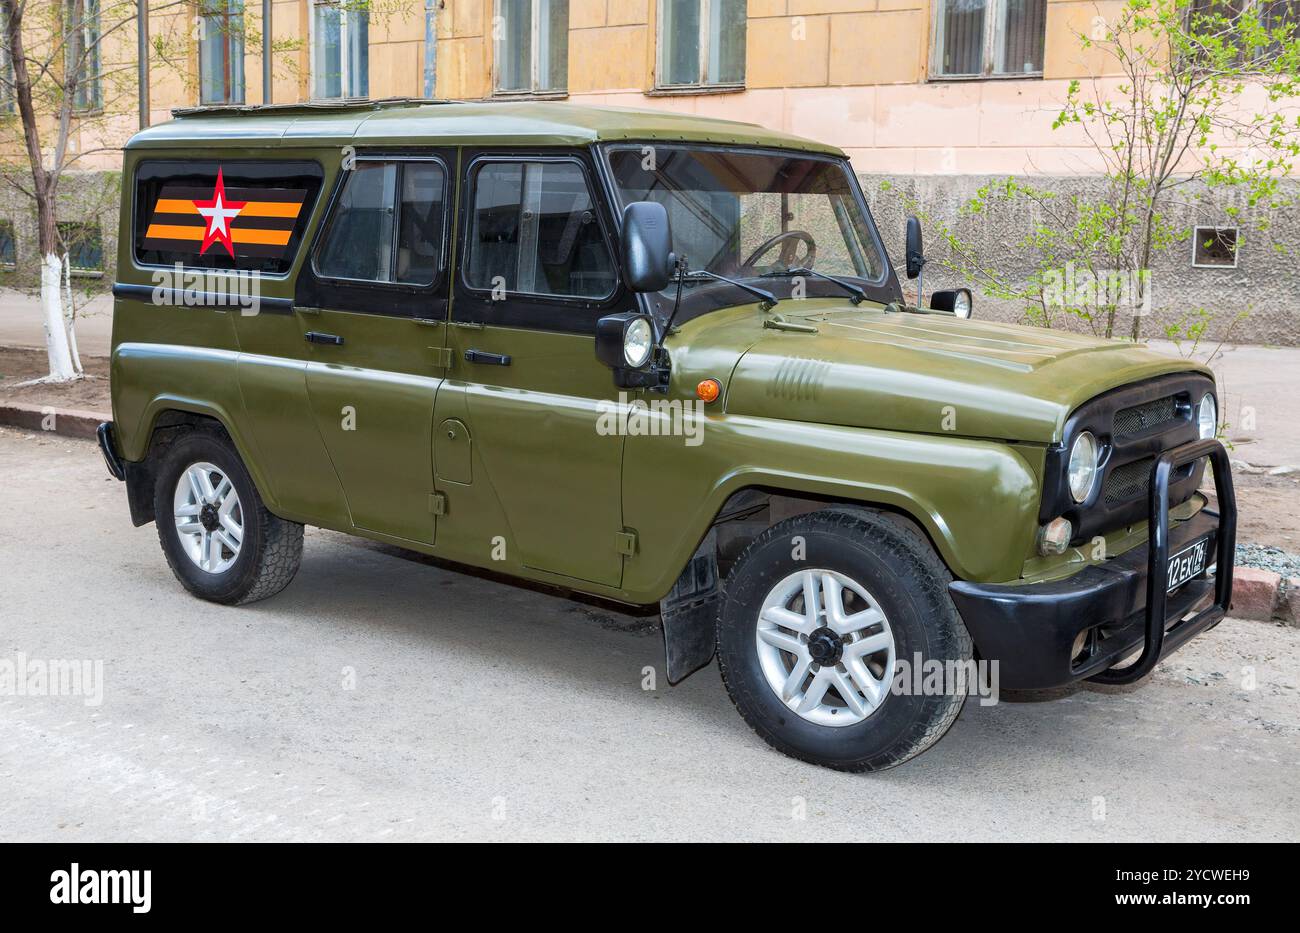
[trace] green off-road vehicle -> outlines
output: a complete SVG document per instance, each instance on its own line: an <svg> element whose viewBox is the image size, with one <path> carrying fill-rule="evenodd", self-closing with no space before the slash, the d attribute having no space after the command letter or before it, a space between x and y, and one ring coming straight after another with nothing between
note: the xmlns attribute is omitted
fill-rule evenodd
<svg viewBox="0 0 1300 933"><path fill-rule="evenodd" d="M975 683L1037 689L1079 681L1134 682L1177 646L1220 621L1230 598L1235 512L1210 371L1133 345L970 319L969 291L935 292L925 308L908 305L846 156L837 149L749 125L658 113L540 103L390 103L193 110L135 136L125 154L111 372L114 421L99 430L109 469L125 483L133 523L156 521L163 553L183 586L202 598L235 605L275 595L295 576L306 523L661 612L669 682L676 683L715 656L739 712L776 749L845 771L886 768L912 757L945 734ZM913 278L924 263L918 226L909 222L906 267ZM1215 476L1217 512L1199 491L1208 460Z"/></svg>

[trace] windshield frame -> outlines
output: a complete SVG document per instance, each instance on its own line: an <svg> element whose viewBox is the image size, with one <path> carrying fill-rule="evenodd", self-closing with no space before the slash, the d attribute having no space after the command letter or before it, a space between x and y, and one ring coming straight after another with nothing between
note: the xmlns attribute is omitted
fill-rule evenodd
<svg viewBox="0 0 1300 933"><path fill-rule="evenodd" d="M610 157L612 153L620 151L640 152L647 147L656 146L666 148L799 158L832 163L845 174L852 195L862 213L872 244L882 259L883 273L875 279L843 274L837 276L862 288L868 301L884 304L902 300L902 291L891 259L883 243L878 229L857 177L846 157L794 148L764 147L679 140L625 140L595 144L597 171L614 214L615 228L621 243L623 202L622 193L615 182ZM757 302L753 295L738 287L720 282L711 282L691 296L684 290L677 322L684 322L716 310ZM843 289L831 282L808 276L805 280L806 299L838 298L847 301L849 297ZM791 277L745 276L742 281L776 292L779 300L788 301L793 284ZM644 311L662 319L670 312L671 302L664 309L661 297L676 288L674 283L664 292L638 293L638 301Z"/></svg>

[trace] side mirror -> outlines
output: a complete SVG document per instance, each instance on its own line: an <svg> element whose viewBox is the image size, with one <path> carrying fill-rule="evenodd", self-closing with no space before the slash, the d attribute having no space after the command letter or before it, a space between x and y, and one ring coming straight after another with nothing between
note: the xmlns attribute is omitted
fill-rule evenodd
<svg viewBox="0 0 1300 933"><path fill-rule="evenodd" d="M971 290L964 288L950 290L940 290L933 292L931 296L930 307L935 310L952 312L957 318L968 319L972 316L973 302Z"/></svg>
<svg viewBox="0 0 1300 933"><path fill-rule="evenodd" d="M907 278L914 279L920 276L924 261L921 225L917 217L913 215L908 217L906 222L905 245L905 262Z"/></svg>
<svg viewBox="0 0 1300 933"><path fill-rule="evenodd" d="M625 282L634 292L657 292L667 287L673 277L675 260L672 250L671 232L667 212L663 205L655 202L644 201L628 204L623 213L621 257Z"/></svg>

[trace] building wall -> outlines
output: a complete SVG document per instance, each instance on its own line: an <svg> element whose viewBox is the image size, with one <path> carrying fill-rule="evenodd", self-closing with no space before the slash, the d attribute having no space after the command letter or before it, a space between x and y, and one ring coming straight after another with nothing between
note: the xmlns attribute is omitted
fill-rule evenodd
<svg viewBox="0 0 1300 933"><path fill-rule="evenodd" d="M1087 189L1100 167L1095 153L1077 129L1051 129L1071 80L1097 80L1103 93L1114 91L1120 79L1103 73L1108 60L1078 39L1101 17L1115 15L1123 0L1047 0L1043 77L964 80L929 80L933 0L747 0L745 85L741 89L690 91L656 89L657 0L570 0L568 86L564 96L571 102L657 108L753 122L835 144L846 150L863 180L892 254L898 257L904 192L931 215L956 222L962 235L986 245L1006 270L1027 273L1017 242L1034 219L997 211L977 221L958 218L956 211L991 175L1028 174L1064 198ZM371 98L423 96L426 61L425 2L435 6L436 97L477 100L493 96L493 0L375 0L369 31L369 93ZM1227 322L1243 310L1250 316L1233 331L1238 339L1299 342L1286 263L1264 237L1246 237L1236 270L1194 270L1182 246L1159 260L1157 303L1175 317L1209 302ZM198 105L198 53L192 33L195 7L189 4L152 13L149 33L165 47L167 62L151 64L151 123L168 119L172 108ZM308 0L274 0L273 102L307 101L311 96L310 7ZM77 168L113 173L121 163L117 150L137 127L134 84L130 80L99 117L76 124L73 145L106 151L86 157ZM0 218L13 220L19 234L19 271L0 274L0 284L34 278L34 235L25 202L11 191L0 197ZM69 182L63 218L102 221L107 245L116 220L97 205L90 217L76 191L97 190L93 178ZM251 41L245 48L245 102L263 103L261 45ZM1208 199L1189 220L1210 224L1226 223L1225 206ZM113 61L133 61L135 36L125 29L114 38ZM1296 217L1283 217L1273 231L1283 244L1300 242ZM246 28L253 37L262 33L260 0L246 0ZM982 302L982 311L1015 320L1021 309L1004 303ZM936 263L931 269L932 285L944 284ZM18 141L11 136L0 148L11 153Z"/></svg>

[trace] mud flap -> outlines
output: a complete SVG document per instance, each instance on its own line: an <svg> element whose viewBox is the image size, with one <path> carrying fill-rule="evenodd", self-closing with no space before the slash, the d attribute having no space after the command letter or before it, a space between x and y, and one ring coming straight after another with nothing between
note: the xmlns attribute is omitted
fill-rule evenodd
<svg viewBox="0 0 1300 933"><path fill-rule="evenodd" d="M660 603L665 646L666 678L674 686L711 661L715 652L716 640L715 626L721 599L717 567L716 530L711 529L689 562L669 594Z"/></svg>

